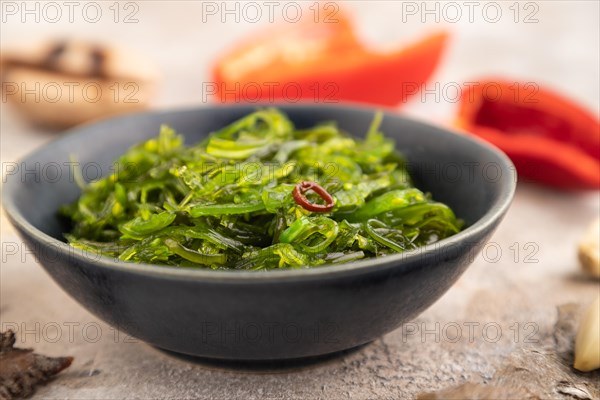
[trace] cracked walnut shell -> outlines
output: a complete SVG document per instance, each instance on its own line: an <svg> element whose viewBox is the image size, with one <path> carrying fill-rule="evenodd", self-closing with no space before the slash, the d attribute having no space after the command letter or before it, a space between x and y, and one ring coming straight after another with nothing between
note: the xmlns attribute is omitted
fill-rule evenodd
<svg viewBox="0 0 600 400"><path fill-rule="evenodd" d="M31 120L40 125L58 128L68 127L106 116L146 109L154 95L158 79L158 73L150 62L130 52L110 46L104 46L81 41L59 41L41 44L37 46L4 53L0 59L3 101L9 102Z"/></svg>

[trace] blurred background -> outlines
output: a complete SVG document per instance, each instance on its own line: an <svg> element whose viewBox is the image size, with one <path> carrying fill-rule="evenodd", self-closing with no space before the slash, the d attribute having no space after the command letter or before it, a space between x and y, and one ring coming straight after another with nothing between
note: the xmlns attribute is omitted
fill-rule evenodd
<svg viewBox="0 0 600 400"><path fill-rule="evenodd" d="M333 65L330 72L314 85L304 86L301 101L337 103L349 100L388 108L440 124L453 125L457 118L461 92L471 85L497 80L555 91L597 120L600 108L600 3L595 1L478 2L348 1L306 1L164 1L78 2L3 1L0 43L2 58L2 149L0 155L4 161L13 161L67 127L99 117L146 108L170 108L257 99L251 83L258 82L264 98L270 93L266 82L296 82L302 78L312 79L325 66ZM279 51L282 62L259 64L245 76L223 74L230 64L246 65L270 58ZM439 32L447 34L435 50L425 42ZM338 69L350 69L351 80L336 83ZM331 81L346 88L358 87L351 95L326 85ZM105 66L99 69L91 65L99 48ZM297 101L293 89L283 101ZM376 86L365 77L382 76ZM316 100L312 87L318 87L321 96ZM406 84L410 95L397 90ZM384 98L385 87L393 99ZM355 70L347 65L363 64ZM336 42L336 35L347 35Z"/></svg>
<svg viewBox="0 0 600 400"><path fill-rule="evenodd" d="M401 48L421 39L435 31L448 31L449 37L437 66L427 81L428 93L413 96L397 105L403 112L444 123L454 119L457 102L456 88L484 77L497 76L516 81L531 82L553 89L579 102L597 115L600 104L600 61L599 3L595 1L471 2L348 1L336 3L336 9L348 15L358 40L371 51L380 52ZM205 86L214 81L212 69L219 58L258 33L286 25L297 25L297 8L302 7L302 17L315 18L316 1L274 2L205 2L199 1L75 2L71 5L58 2L19 2L3 1L0 45L4 54L31 48L51 39L88 41L122 48L140 54L146 63L132 68L155 67L159 75L157 88L148 102L154 108L189 106L216 102ZM19 157L35 144L55 136L27 123L27 117L16 114L4 96L2 103L2 160L11 160Z"/></svg>

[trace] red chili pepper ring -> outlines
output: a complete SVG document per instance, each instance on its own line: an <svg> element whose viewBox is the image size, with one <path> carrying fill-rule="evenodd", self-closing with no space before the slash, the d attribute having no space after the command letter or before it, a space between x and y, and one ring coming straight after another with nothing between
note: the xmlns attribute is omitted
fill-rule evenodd
<svg viewBox="0 0 600 400"><path fill-rule="evenodd" d="M334 198L321 186L314 182L308 181L304 181L295 186L293 193L293 197L296 203L305 209L312 212L319 212L323 213L331 211L334 206ZM311 190L324 200L326 204L316 204L309 201L304 194L310 190Z"/></svg>

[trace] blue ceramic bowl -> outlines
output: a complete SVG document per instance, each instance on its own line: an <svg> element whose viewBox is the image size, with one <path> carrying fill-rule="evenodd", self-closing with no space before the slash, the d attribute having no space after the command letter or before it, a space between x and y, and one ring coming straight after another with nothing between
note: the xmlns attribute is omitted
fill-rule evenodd
<svg viewBox="0 0 600 400"><path fill-rule="evenodd" d="M11 221L44 268L61 287L93 314L133 336L161 348L191 355L223 359L256 360L299 358L326 354L361 345L397 328L418 315L447 291L468 266L502 219L512 199L516 182L514 168L506 156L491 146L467 136L388 113L380 129L393 139L406 157L418 187L451 206L467 226L462 232L429 246L393 256L309 269L256 272L199 270L121 262L73 249L62 239L66 228L57 217L59 206L77 199L79 191L72 174L72 155L90 178L112 172L113 161L130 146L157 134L160 124L169 124L185 136L187 143L196 142L211 132L254 110L254 105L209 107L131 115L77 128L22 160L20 171L38 171L30 174L18 173L8 176L3 192L4 207ZM282 105L281 109L300 127L308 127L325 120L336 120L344 130L360 135L368 129L375 110L348 106Z"/></svg>

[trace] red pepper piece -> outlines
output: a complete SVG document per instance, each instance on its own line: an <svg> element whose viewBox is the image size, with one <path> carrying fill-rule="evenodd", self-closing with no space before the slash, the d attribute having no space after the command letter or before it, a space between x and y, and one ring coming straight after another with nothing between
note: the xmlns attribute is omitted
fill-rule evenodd
<svg viewBox="0 0 600 400"><path fill-rule="evenodd" d="M508 82L503 80L490 79L481 81L477 85L473 85L464 90L460 98L457 125L461 128L490 142L505 152L512 160L520 177L562 189L600 189L600 123L597 117L572 101L549 90L540 88L537 84Z"/></svg>
<svg viewBox="0 0 600 400"><path fill-rule="evenodd" d="M296 203L305 209L312 212L328 212L332 210L334 206L334 198L321 186L314 182L306 181L297 184L292 193L294 199ZM309 201L304 194L310 189L322 198L326 204L317 204Z"/></svg>
<svg viewBox="0 0 600 400"><path fill-rule="evenodd" d="M226 55L216 63L213 73L217 101L226 102L248 101L253 102L286 101L295 102L301 100L326 103L344 101L360 102L392 107L404 102L411 96L419 92L438 65L447 40L447 33L433 34L406 47L390 53L375 53L366 49L357 39L348 18L340 11L331 17L337 23L327 23L325 18L319 23L307 21L283 28L273 29L262 36L256 37Z"/></svg>

